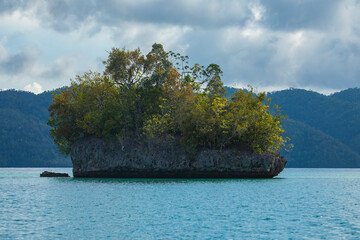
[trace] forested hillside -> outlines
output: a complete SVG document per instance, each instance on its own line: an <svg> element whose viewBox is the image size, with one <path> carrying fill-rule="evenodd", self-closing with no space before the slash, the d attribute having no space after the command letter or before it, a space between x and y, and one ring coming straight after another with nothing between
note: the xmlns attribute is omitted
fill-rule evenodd
<svg viewBox="0 0 360 240"><path fill-rule="evenodd" d="M324 167L360 167L360 155L354 151L349 147L340 141L329 135L304 123L290 119L284 119L283 126L286 132L286 135L290 137L291 141L294 146L293 151L289 152L283 151L282 153L288 161L287 167L305 167L309 168Z"/></svg>
<svg viewBox="0 0 360 240"><path fill-rule="evenodd" d="M284 113L290 118L304 123L329 135L343 143L359 154L360 154L360 105L355 102L341 100L335 97L323 95L315 92L297 89L291 89L267 94L274 101L272 102L282 106ZM349 97L342 96L342 99L347 99L356 98L355 94L354 97ZM343 93L339 93L339 96L344 95ZM353 92L350 88L349 92Z"/></svg>
<svg viewBox="0 0 360 240"><path fill-rule="evenodd" d="M293 151L289 153L283 153L288 159L288 167L360 167L360 125L360 100L360 92L359 88L345 90L329 96L325 96L315 92L296 89L285 90L267 94L273 99L272 103L282 106L285 114L289 116L283 125L287 135L291 138L294 145ZM46 124L49 114L47 109L51 102L52 95L49 91L38 95L21 91L8 90L0 92L0 167L60 166L72 166L69 158L65 159L58 151L49 135L49 128ZM227 88L229 94L236 90Z"/></svg>
<svg viewBox="0 0 360 240"><path fill-rule="evenodd" d="M51 102L52 95L49 91L38 95L28 92L10 90L0 92L0 167L44 167L51 166L55 167L66 166L71 166L71 160L60 154L49 135L49 128L47 125L47 121L49 114L47 109Z"/></svg>
<svg viewBox="0 0 360 240"><path fill-rule="evenodd" d="M360 88L350 88L330 95L330 99L331 98L344 101L351 103L355 103L360 104Z"/></svg>

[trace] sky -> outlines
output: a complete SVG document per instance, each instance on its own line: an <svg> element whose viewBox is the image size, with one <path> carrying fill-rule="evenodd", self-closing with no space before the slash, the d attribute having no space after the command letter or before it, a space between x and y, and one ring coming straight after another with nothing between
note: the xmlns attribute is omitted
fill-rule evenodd
<svg viewBox="0 0 360 240"><path fill-rule="evenodd" d="M353 87L360 87L360 0L354 0L215 0L73 0L0 0L0 89L14 89L30 91L37 93L71 84L69 80L90 70L100 72L104 70L102 63L107 57L110 50L114 47L132 50L139 47L145 55L150 49L153 43L162 43L166 51L173 51L189 56L192 62L204 65L215 63L220 65L224 73L222 80L228 86L242 88L250 85L258 91L272 91L293 88L308 89L326 94Z"/></svg>

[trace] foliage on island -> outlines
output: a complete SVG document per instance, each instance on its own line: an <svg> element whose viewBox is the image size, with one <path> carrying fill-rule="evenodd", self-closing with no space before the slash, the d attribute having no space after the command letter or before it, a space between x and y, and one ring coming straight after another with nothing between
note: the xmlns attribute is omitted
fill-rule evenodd
<svg viewBox="0 0 360 240"><path fill-rule="evenodd" d="M359 115L360 111L359 104L355 101L360 95L360 88L353 88L328 96L323 95L319 98L319 93L311 91L295 89L278 91L267 95L272 98L272 102L282 106L282 110L289 117L281 122L285 132L284 136L289 136L295 147L293 151L289 152L282 151L281 153L288 160L287 167L360 167L359 140ZM52 93L46 92L36 95L32 93L16 90L5 90L0 92L0 167L72 167L71 159L61 156L49 134L50 127L46 125L49 114L47 110L52 101ZM229 100L238 89L226 87ZM304 93L299 95L299 91ZM350 98L348 93L354 98Z"/></svg>
<svg viewBox="0 0 360 240"><path fill-rule="evenodd" d="M162 45L154 44L150 52L144 56L138 49L132 51L114 48L110 52L107 60L103 62L105 66L105 73L88 72L72 81L71 86L53 93L53 102L49 108L50 116L48 123L52 128L51 135L59 149L63 153L68 154L73 143L81 137L92 135L99 137L115 137L121 141L135 137L141 137L150 142L155 139L178 138L187 149L193 152L201 148L217 149L221 150L229 148L250 151L258 153L269 152L278 152L284 147L287 140L282 137L284 131L281 126L282 114L277 106L270 114L270 101L264 93L255 94L253 90L246 92L242 90L237 91L230 99L226 98L226 91L221 80L222 72L218 65L212 64L206 67L197 64L190 66L188 62L188 57L171 52L165 52Z"/></svg>

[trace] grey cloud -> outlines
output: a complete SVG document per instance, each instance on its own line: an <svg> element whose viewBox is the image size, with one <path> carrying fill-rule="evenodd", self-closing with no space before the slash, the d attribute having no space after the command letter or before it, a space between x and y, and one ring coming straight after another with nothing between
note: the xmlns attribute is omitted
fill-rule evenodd
<svg viewBox="0 0 360 240"><path fill-rule="evenodd" d="M13 75L20 74L29 69L39 60L40 54L38 49L36 48L28 47L23 49L19 52L15 54L12 54L8 56L0 62L0 70L5 73L11 75Z"/></svg>
<svg viewBox="0 0 360 240"><path fill-rule="evenodd" d="M31 3L30 1L22 0L0 0L0 13L5 13L3 12L9 13L7 12L12 12L19 9L25 9L29 7Z"/></svg>
<svg viewBox="0 0 360 240"><path fill-rule="evenodd" d="M255 3L252 1L242 1L200 0L196 1L190 0L179 1L171 0L159 0L137 1L124 0L120 1L114 0L79 0L75 1L65 0L36 0L30 1L12 0L0 0L1 11L6 12L27 8L35 8L36 14L42 18L42 23L51 27L57 31L66 32L78 29L81 24L85 24L91 20L100 25L118 26L121 22L126 21L153 23L163 23L177 25L189 25L194 27L209 28L217 28L232 25L242 26L253 17L248 5ZM320 0L316 1L308 0L273 0L275 1L262 0L261 3L266 9L266 14L263 24L272 29L277 29L288 30L306 28L321 28L331 23L340 4L344 4L344 0Z"/></svg>
<svg viewBox="0 0 360 240"><path fill-rule="evenodd" d="M178 1L173 0L133 1L125 0L121 1L109 0L79 0L75 1L65 0L51 0L15 1L0 0L0 4L4 6L3 12L10 12L19 9L34 9L36 16L40 18L43 25L48 26L59 32L69 32L77 29L83 24L87 25L90 21L101 26L108 26L117 27L123 22L139 22L159 24L169 24L182 26L187 25L195 27L215 28L228 25L242 25L252 17L247 1L239 1L233 0L225 2L218 0L204 0L194 1L190 0Z"/></svg>
<svg viewBox="0 0 360 240"><path fill-rule="evenodd" d="M360 50L356 47L351 47L347 44L341 43L336 46L335 40L327 39L318 39L313 43L309 43L309 46L305 46L293 56L281 56L279 49L288 47L286 46L281 47L282 42L278 41L272 44L268 42L264 46L255 48L233 56L225 66L229 66L229 79L235 79L245 85L249 83L256 87L264 87L279 86L305 88L328 89L341 89L360 86L360 70L358 67L360 64Z"/></svg>
<svg viewBox="0 0 360 240"><path fill-rule="evenodd" d="M356 45L344 43L338 40L323 40L321 46L319 46L317 51L307 57L307 60L298 74L299 83L302 85L314 85L319 87L324 86L331 88L338 89L349 87L360 86L360 48Z"/></svg>
<svg viewBox="0 0 360 240"><path fill-rule="evenodd" d="M310 86L339 89L359 86L360 72L360 37L355 16L339 12L347 3L353 14L357 14L360 7L351 4L357 1L333 0L262 0L254 1L186 0L182 1L162 0L141 0L137 1L127 0L120 1L110 0L49 1L35 0L32 5L24 3L28 1L16 1L17 5L9 1L0 0L0 4L9 11L16 9L33 8L44 25L64 34L91 26L87 37L94 35L104 27L108 26L116 44L125 44L118 47L143 47L147 44L151 46L153 40L166 39L161 43L175 47L166 50L174 50L186 45L184 54L189 55L192 60L205 65L214 62L223 67L225 84L230 84L237 81L244 85L251 84L255 87L280 86L291 87L303 87ZM31 61L31 56L21 53L10 56L0 67L10 73L16 74L17 70L25 68ZM47 67L40 77L49 78L60 76L71 64L65 60ZM261 4L264 9L264 16L255 22L250 4ZM304 41L298 50L293 50L294 40L291 35L305 31ZM241 33L248 28L261 31L260 36L246 37ZM190 31L182 31L182 27L191 27ZM162 29L168 30L172 27L177 29L172 30L161 32ZM161 38L162 33L170 35ZM239 32L234 33L231 28Z"/></svg>
<svg viewBox="0 0 360 240"><path fill-rule="evenodd" d="M101 13L101 20L108 24L115 25L120 20L146 22L161 23L180 25L186 25L206 27L213 27L211 28L232 24L242 24L248 19L251 14L247 6L246 1L229 1L225 4L221 1L193 1L189 0L185 1L169 1L165 0L151 1L143 1L139 4L130 4L123 2L110 0L106 1L99 1L97 5Z"/></svg>
<svg viewBox="0 0 360 240"><path fill-rule="evenodd" d="M100 25L118 27L122 21L128 21L161 24L186 25L202 28L217 28L232 25L242 26L252 18L252 14L248 4L255 4L250 1L226 1L226 4L221 0L195 1L187 0L183 1L161 0L138 1L94 0L64 1L55 0L51 1L38 2L38 10L43 17L43 23L49 25L57 31L66 32L76 29L82 24L86 24L86 21L93 20ZM326 27L331 23L334 18L339 5L345 2L341 0L321 0L317 1L305 0L295 0L291 1L285 0L276 0L272 1L262 0L261 3L266 9L265 18L262 22L264 26L274 29L286 30L301 29L317 29Z"/></svg>
<svg viewBox="0 0 360 240"><path fill-rule="evenodd" d="M78 28L82 24L90 17L96 16L96 5L92 2L94 1L84 0L71 1L69 0L64 1L60 0L50 0L52 1L39 2L37 9L37 14L41 16L43 20L41 24L47 25L51 27L55 30L61 32L67 32Z"/></svg>
<svg viewBox="0 0 360 240"><path fill-rule="evenodd" d="M73 70L74 66L77 62L79 60L77 56L66 56L59 58L54 61L44 65L41 52L37 47L29 46L23 48L19 52L11 54L7 54L0 59L0 75L4 75L7 78L21 78L23 75L27 78L31 78L34 80L40 81L41 79L52 80L56 81L58 79L64 77L68 78L68 77L73 75ZM9 48L4 51L9 53Z"/></svg>
<svg viewBox="0 0 360 240"><path fill-rule="evenodd" d="M266 8L266 18L264 22L265 26L269 27L272 29L288 30L301 29L319 29L328 27L336 16L336 12L340 4L344 4L345 1L341 0L319 0L315 1L311 0L274 0L270 1L266 0L262 0L261 4Z"/></svg>
<svg viewBox="0 0 360 240"><path fill-rule="evenodd" d="M41 17L43 24L49 26L57 31L66 32L78 29L82 24L86 24L91 20L100 25L117 26L124 21L129 21L151 23L157 24L162 23L177 25L189 25L194 27L209 28L217 28L230 25L243 25L253 17L248 5L255 3L248 1L238 1L234 0L230 1L210 0L201 0L197 1L187 0L182 1L166 0L133 1L125 0L121 1L111 0L80 0L76 1L64 0L45 0L23 1L17 0L13 1L7 0L0 0L1 8L3 12L15 11L16 9L35 8L36 15ZM288 29L313 27L327 23L332 16L340 0L301 1L297 0L291 1L283 0L268 1L264 0L260 3L266 8L266 20L264 24L272 28Z"/></svg>
<svg viewBox="0 0 360 240"><path fill-rule="evenodd" d="M260 89L264 89L277 86L286 87L312 88L318 90L323 88L328 89L341 89L360 86L360 44L340 37L322 33L318 33L311 30L302 33L290 32L274 32L264 29L263 34L258 37L253 39L249 39L234 32L236 29L232 31L193 32L190 36L186 36L191 46L188 50L188 55L197 57L196 61L208 64L209 59L223 67L224 75L223 79L226 84L230 85L236 82L242 86L250 84L255 87ZM296 46L296 34L303 34L302 41L299 46ZM224 39L229 38L231 34L234 34L233 41L227 43ZM243 29L239 28L240 34Z"/></svg>

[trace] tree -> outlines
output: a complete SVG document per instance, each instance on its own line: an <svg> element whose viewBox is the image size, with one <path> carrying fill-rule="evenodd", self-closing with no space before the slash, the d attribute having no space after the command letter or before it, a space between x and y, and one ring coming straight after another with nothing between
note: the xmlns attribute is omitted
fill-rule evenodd
<svg viewBox="0 0 360 240"><path fill-rule="evenodd" d="M48 124L52 127L51 135L62 153L68 154L73 143L83 136L114 137L121 141L131 138L145 138L149 143L156 138L169 138L179 140L189 151L192 155L202 148L216 149L221 150L231 148L241 150L246 150L259 153L280 151L287 141L282 138L283 130L281 126L282 113L278 111L271 115L265 93L255 94L252 89L247 93L241 90L235 93L230 102L225 96L226 92L221 81L222 72L220 66L211 63L207 68L196 63L191 68L188 64L188 57L171 52L167 53L160 44L153 44L152 49L148 54L142 55L139 49L132 51L113 48L104 64L106 69L103 74L91 72L86 73L82 76L77 76L69 88L54 93L53 102L49 109L50 117Z"/></svg>
<svg viewBox="0 0 360 240"><path fill-rule="evenodd" d="M52 127L50 133L59 149L63 153L68 154L71 146L76 140L83 136L90 135L102 136L115 133L120 130L111 129L115 126L110 126L109 121L116 121L116 128L120 127L119 123L123 122L127 127L129 124L123 116L123 120L118 116L122 114L121 108L122 104L121 99L117 90L107 77L97 73L89 72L81 76L77 76L76 81L72 81L71 86L53 93L53 103L49 106L50 116L47 124Z"/></svg>

